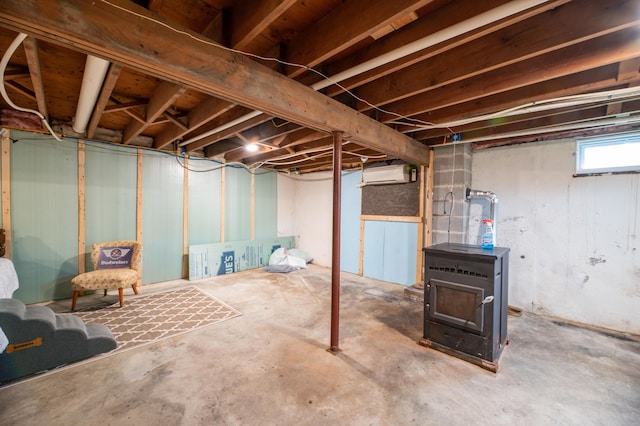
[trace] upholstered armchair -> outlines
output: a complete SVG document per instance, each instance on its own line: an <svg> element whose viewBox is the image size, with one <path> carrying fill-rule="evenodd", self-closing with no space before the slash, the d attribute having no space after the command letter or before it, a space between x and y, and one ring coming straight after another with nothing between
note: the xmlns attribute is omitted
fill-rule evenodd
<svg viewBox="0 0 640 426"><path fill-rule="evenodd" d="M72 311L75 310L77 299L80 291L89 290L98 290L103 289L106 297L108 289L118 288L120 307L124 306L124 288L131 285L135 294L138 294L137 285L141 282L142 272L142 244L132 240L115 241L96 243L92 245L91 257L94 267L93 271L80 274L71 280L71 286L73 291L72 304Z"/></svg>

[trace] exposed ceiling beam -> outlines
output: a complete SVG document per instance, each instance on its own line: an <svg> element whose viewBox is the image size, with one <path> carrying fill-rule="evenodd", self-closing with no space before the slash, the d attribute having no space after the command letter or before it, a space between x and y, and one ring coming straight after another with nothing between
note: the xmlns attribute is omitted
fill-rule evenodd
<svg viewBox="0 0 640 426"><path fill-rule="evenodd" d="M34 92L27 88L21 85L14 81L6 81L5 84L8 87L14 89L14 90L30 99L37 102L36 95Z"/></svg>
<svg viewBox="0 0 640 426"><path fill-rule="evenodd" d="M108 70L95 106L91 116L91 118L87 127L87 138L93 138L101 118L104 113L116 83L122 71L123 67L121 64L115 63L111 63Z"/></svg>
<svg viewBox="0 0 640 426"><path fill-rule="evenodd" d="M204 147L210 144L227 138L238 133L260 124L270 119L271 117L265 114L261 114L257 116L225 129L206 137L186 145L187 152L191 152Z"/></svg>
<svg viewBox="0 0 640 426"><path fill-rule="evenodd" d="M286 58L288 62L312 67L360 41L402 17L431 2L433 0L401 0L372 2L368 0L350 0L336 8L316 24L297 36L288 46ZM287 74L292 78L303 73L306 69L298 67L288 67Z"/></svg>
<svg viewBox="0 0 640 426"><path fill-rule="evenodd" d="M618 74L618 81L625 81L637 79L640 75L640 58L634 58L629 60L623 61L619 63Z"/></svg>
<svg viewBox="0 0 640 426"><path fill-rule="evenodd" d="M148 102L144 101L135 101L123 103L114 98L110 97L109 98L110 101L114 102L114 104L105 106L103 111L105 114L123 111L134 108L146 106Z"/></svg>
<svg viewBox="0 0 640 426"><path fill-rule="evenodd" d="M187 117L187 130L177 125L169 126L156 137L154 143L155 148L161 149L167 146L172 142L180 139L185 135L198 129L232 109L234 105L225 100L212 97L208 97L191 110Z"/></svg>
<svg viewBox="0 0 640 426"><path fill-rule="evenodd" d="M164 111L162 115L165 118L170 122L186 131L189 130L188 126L183 122L181 118L173 114L168 111Z"/></svg>
<svg viewBox="0 0 640 426"><path fill-rule="evenodd" d="M508 2L508 0L491 0L471 2L462 0L454 1L410 24L358 51L326 66L325 73L330 76L338 74L357 65L398 49L407 44L433 35L452 26L460 25L476 16L487 12ZM571 0L556 0L530 9L525 12L513 15L494 23L472 31L468 31L458 37L417 52L342 81L341 86L350 89L362 85L406 67L426 60L447 51L521 21L551 9ZM325 92L330 96L335 96L343 91L340 87L332 86Z"/></svg>
<svg viewBox="0 0 640 426"><path fill-rule="evenodd" d="M230 44L236 49L245 51L249 43L292 6L296 3L296 0L245 0L238 3L231 11L231 26Z"/></svg>
<svg viewBox="0 0 640 426"><path fill-rule="evenodd" d="M593 91L605 90L614 87L617 83L618 67L616 63L605 66L573 74L494 94L480 99L476 99L446 107L433 109L425 113L412 117L419 121L437 123L446 123L459 119L466 119L525 105L529 103L548 99ZM401 131L413 132L412 135L415 139L422 140L428 137L432 137L432 131L418 131L412 126L400 126ZM449 134L448 129L441 129L439 134Z"/></svg>
<svg viewBox="0 0 640 426"><path fill-rule="evenodd" d="M412 116L430 110L469 101L501 92L590 69L603 64L619 62L640 55L640 35L636 29L628 29L574 45L499 69L476 76L446 87L439 88L399 101L386 104L385 109L404 116ZM377 118L383 122L397 120L397 115L382 113Z"/></svg>
<svg viewBox="0 0 640 426"><path fill-rule="evenodd" d="M244 136L254 142L267 142L273 139L290 133L299 129L300 127L294 123L288 123L286 122L278 126L275 124L273 119L245 132Z"/></svg>
<svg viewBox="0 0 640 426"><path fill-rule="evenodd" d="M211 144L210 144L203 148L204 157L211 158L227 152L238 148L242 146L242 142L236 138L225 140Z"/></svg>
<svg viewBox="0 0 640 426"><path fill-rule="evenodd" d="M218 96L309 127L324 131L343 131L345 136L369 147L416 164L428 162L428 148L380 123L354 111L346 106L256 63L237 53L197 40L197 36L175 31L154 21L141 19L140 16L150 16L148 11L124 0L112 0L119 7L135 9L135 15L107 3L72 0L63 3L53 0L7 0L0 11L0 25L23 31L56 44L61 44L117 62L124 63L128 67L155 75L160 78L179 82L214 96ZM128 31L116 31L110 22L120 22L119 27L127 27Z"/></svg>
<svg viewBox="0 0 640 426"><path fill-rule="evenodd" d="M38 44L38 41L32 37L28 37L24 40L23 44L27 60L32 83L38 107L38 111L46 118L49 116L44 89Z"/></svg>
<svg viewBox="0 0 640 426"><path fill-rule="evenodd" d="M186 91L186 87L168 82L162 82L154 92L149 102L147 109L144 124L137 121L131 121L127 126L123 132L122 144L128 144L145 129L154 123L166 110L170 106Z"/></svg>
<svg viewBox="0 0 640 426"><path fill-rule="evenodd" d="M28 67L11 67L10 63L4 75L4 81L10 81L23 79L30 78L30 73Z"/></svg>
<svg viewBox="0 0 640 426"><path fill-rule="evenodd" d="M375 105L387 103L415 95L490 71L494 70L556 50L607 34L636 26L640 23L640 15L636 13L637 1L603 0L598 2L575 1L465 44L440 55L433 61L422 62L405 68L357 89L358 96ZM369 109L368 105L360 103L357 110Z"/></svg>

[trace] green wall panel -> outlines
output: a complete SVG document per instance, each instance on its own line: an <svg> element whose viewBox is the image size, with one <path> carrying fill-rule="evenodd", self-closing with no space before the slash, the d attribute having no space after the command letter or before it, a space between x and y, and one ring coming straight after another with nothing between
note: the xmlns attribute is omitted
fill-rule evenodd
<svg viewBox="0 0 640 426"><path fill-rule="evenodd" d="M189 219L188 223L189 229L189 245L206 244L220 242L221 230L221 169L216 169L221 164L209 160L199 159L190 159L188 164L190 169L188 178L189 188Z"/></svg>
<svg viewBox="0 0 640 426"><path fill-rule="evenodd" d="M126 148L100 143L85 143L85 212L86 260L86 267L88 271L93 269L90 256L91 243L124 239L136 240L136 204L137 182L137 150L132 148Z"/></svg>
<svg viewBox="0 0 640 426"><path fill-rule="evenodd" d="M244 167L226 167L225 174L225 241L251 240L251 174Z"/></svg>
<svg viewBox="0 0 640 426"><path fill-rule="evenodd" d="M50 136L12 130L11 137L18 142L11 144L11 182L13 259L20 281L20 287L14 296L27 304L71 297L70 281L78 272L78 169L77 139L58 142ZM144 149L142 175L143 284L182 278L183 270L183 190L184 170L174 156ZM136 239L137 149L89 141L85 146L85 232L87 269L92 269L89 253L92 242L119 239ZM220 243L222 190L220 170L212 171L219 163L201 159L190 159L190 168L207 172L189 171L189 245ZM225 242L251 240L251 175L245 168L227 167L225 182ZM255 238L275 238L277 231L277 175L259 173L255 178Z"/></svg>
<svg viewBox="0 0 640 426"><path fill-rule="evenodd" d="M183 227L183 191L184 169L176 161L174 156L150 151L144 151L143 162L143 195L142 199L143 209L142 217L143 225L143 283L152 283L182 278Z"/></svg>
<svg viewBox="0 0 640 426"><path fill-rule="evenodd" d="M277 185L277 178L276 173L270 172L258 171L255 175L255 239L275 238L277 235L277 195L276 191Z"/></svg>
<svg viewBox="0 0 640 426"><path fill-rule="evenodd" d="M78 236L77 145L76 140L66 140L59 142L49 136L12 131L12 138L19 140L11 145L11 193L13 252L13 261L18 275L20 286L13 296L26 303L33 303L70 297L70 281L78 272L77 241Z"/></svg>

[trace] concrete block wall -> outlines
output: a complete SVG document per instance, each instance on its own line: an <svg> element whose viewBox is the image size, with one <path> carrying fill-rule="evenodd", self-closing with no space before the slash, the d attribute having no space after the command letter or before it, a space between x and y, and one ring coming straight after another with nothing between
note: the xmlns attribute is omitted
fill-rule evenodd
<svg viewBox="0 0 640 426"><path fill-rule="evenodd" d="M469 203L465 201L466 189L471 185L471 167L472 153L470 144L460 144L438 147L434 148L433 199L432 243L436 244L445 242L458 243L467 243ZM450 192L453 192L453 211L452 208L452 198Z"/></svg>

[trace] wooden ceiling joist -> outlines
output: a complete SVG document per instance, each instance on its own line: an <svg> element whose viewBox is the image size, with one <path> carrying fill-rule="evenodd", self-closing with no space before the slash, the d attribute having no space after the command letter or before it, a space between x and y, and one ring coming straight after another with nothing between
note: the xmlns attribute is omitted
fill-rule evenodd
<svg viewBox="0 0 640 426"><path fill-rule="evenodd" d="M157 23L147 10L123 0L114 0L110 3L70 0L63 3L53 0L8 0L0 11L0 25L16 29L55 44L60 44L116 62L123 63L133 69L150 73L160 78L194 88L204 93L223 98L308 127L323 131L338 131L368 147L385 151L394 156L416 164L428 162L429 152L425 146L386 126L352 110L348 107L252 61L241 55L216 45L200 41L197 35L174 31L169 27ZM125 130L126 140L139 133L137 127ZM119 27L130 28L127 32L114 29L110 22L119 22ZM136 15L117 7L135 9Z"/></svg>
<svg viewBox="0 0 640 426"><path fill-rule="evenodd" d="M438 32L455 25L460 25L464 22L480 14L485 13L508 2L508 0L488 0L480 2L452 2L395 32L389 36L377 41L369 46L330 64L326 68L325 72L330 76L334 75L402 47L416 40L432 36ZM513 15L493 25L483 27L477 30L467 32L446 43L441 43L431 48L422 50L398 60L391 62L350 78L341 82L341 86L350 89L360 86L409 66L413 65L499 30L508 26L522 21L529 17L537 15L571 0L556 0L531 9L524 13ZM327 91L328 96L335 96L344 90L333 85ZM463 61L456 60L456 65Z"/></svg>
<svg viewBox="0 0 640 426"><path fill-rule="evenodd" d="M288 47L287 62L304 65L312 67L350 46L354 45L358 42L402 17L431 2L433 0L401 0L374 2L367 0L349 0L334 10L315 25L299 35ZM294 77L303 73L306 69L298 67L288 67L287 75Z"/></svg>
<svg viewBox="0 0 640 426"><path fill-rule="evenodd" d="M637 26L640 22L640 16L635 11L638 3L634 1L605 0L596 2L571 2L553 11L541 14L455 48L439 55L438 61L429 61L406 67L399 71L357 89L358 95L374 105L396 101L495 70L506 69L507 66L598 37ZM362 111L370 108L368 104L359 103L358 110ZM565 25L557 25L561 21Z"/></svg>
<svg viewBox="0 0 640 426"><path fill-rule="evenodd" d="M458 119L467 119L495 112L522 106L530 103L573 94L609 89L615 85L618 72L617 64L611 64L606 66L552 79L507 91L494 94L481 99L474 99L470 101L432 110L428 112L412 117L419 121L437 123L446 123ZM402 131L413 132L413 137L421 140L430 135L430 131L423 133L414 127L406 126L400 126Z"/></svg>
<svg viewBox="0 0 640 426"><path fill-rule="evenodd" d="M221 130L199 140L193 142L186 145L186 150L189 152L202 148L212 143L220 141L254 126L258 125L270 119L271 117L265 114L261 114L257 116Z"/></svg>
<svg viewBox="0 0 640 426"><path fill-rule="evenodd" d="M161 149L167 146L171 143L200 128L233 109L234 105L224 100L212 97L208 97L191 110L187 116L187 129L177 125L169 126L155 138L154 145L155 148Z"/></svg>
<svg viewBox="0 0 640 426"><path fill-rule="evenodd" d="M248 44L294 4L297 0L244 0L235 7L231 15L231 22L232 33L230 36L230 44L236 49L246 51Z"/></svg>
<svg viewBox="0 0 640 426"><path fill-rule="evenodd" d="M30 74L35 96L40 114L46 118L49 116L48 111L44 89L40 59L38 47L38 41L32 37L27 37L24 41L24 47L29 67Z"/></svg>
<svg viewBox="0 0 640 426"><path fill-rule="evenodd" d="M114 88L123 69L123 65L116 63L112 63L109 67L94 109L92 113L91 118L87 127L87 138L93 138L102 116L106 112L107 106Z"/></svg>
<svg viewBox="0 0 640 426"><path fill-rule="evenodd" d="M186 87L168 82L162 82L155 91L152 97L149 101L144 122L135 121L131 121L125 129L123 133L123 144L128 144L146 128L154 123L166 110L178 98L186 91Z"/></svg>
<svg viewBox="0 0 640 426"><path fill-rule="evenodd" d="M507 91L590 69L599 64L615 63L640 55L640 34L634 27L545 54L512 65L508 73L500 69L493 70L452 85L448 87L442 87L403 100L390 103L384 108L404 116L412 116L430 110L469 101L497 93ZM382 113L377 117L381 122L397 121L397 115Z"/></svg>

